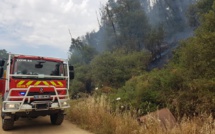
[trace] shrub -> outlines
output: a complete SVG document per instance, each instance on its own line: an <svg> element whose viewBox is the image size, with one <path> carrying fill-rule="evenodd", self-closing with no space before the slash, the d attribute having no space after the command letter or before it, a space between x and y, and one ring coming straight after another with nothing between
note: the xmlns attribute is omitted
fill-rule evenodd
<svg viewBox="0 0 215 134"><path fill-rule="evenodd" d="M123 113L125 114L119 113L111 113L109 110L110 107L106 97L102 96L101 98L93 98L91 97L86 99L72 100L70 109L67 110L67 118L76 124L85 129L89 130L94 133L99 134L143 134L141 133L148 134L182 134L180 133L187 134L196 134L215 133L214 126L215 128L215 122L211 115L206 114L206 113L198 115L191 119L185 116L182 119L175 128L170 130L166 130L162 129L159 125L159 121L154 123L148 122L146 123L147 129L143 125L139 125L136 119L131 114Z"/></svg>

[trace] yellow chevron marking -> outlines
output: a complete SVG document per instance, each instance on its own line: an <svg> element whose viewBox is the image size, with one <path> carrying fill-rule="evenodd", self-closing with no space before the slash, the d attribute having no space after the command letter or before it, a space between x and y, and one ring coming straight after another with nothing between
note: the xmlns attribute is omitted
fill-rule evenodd
<svg viewBox="0 0 215 134"><path fill-rule="evenodd" d="M33 82L34 81L29 81L29 83L28 81L26 85L28 86L32 84Z"/></svg>
<svg viewBox="0 0 215 134"><path fill-rule="evenodd" d="M35 86L39 85L41 82L42 81L38 81L33 85Z"/></svg>
<svg viewBox="0 0 215 134"><path fill-rule="evenodd" d="M54 86L56 86L56 83L54 81L50 81L50 83Z"/></svg>
<svg viewBox="0 0 215 134"><path fill-rule="evenodd" d="M58 81L57 84L58 82L59 86L63 87L61 86L63 86L62 82Z"/></svg>
<svg viewBox="0 0 215 134"><path fill-rule="evenodd" d="M49 86L49 83L45 81L42 82L47 86Z"/></svg>
<svg viewBox="0 0 215 134"><path fill-rule="evenodd" d="M17 83L19 84L16 85L21 85L26 81L23 80Z"/></svg>

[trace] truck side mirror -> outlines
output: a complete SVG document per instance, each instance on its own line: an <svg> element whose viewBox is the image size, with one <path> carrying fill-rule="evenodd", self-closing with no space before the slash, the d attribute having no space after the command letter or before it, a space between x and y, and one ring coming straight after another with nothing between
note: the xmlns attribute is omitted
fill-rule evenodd
<svg viewBox="0 0 215 134"><path fill-rule="evenodd" d="M69 72L70 80L73 79L74 79L74 67L73 66L69 66Z"/></svg>
<svg viewBox="0 0 215 134"><path fill-rule="evenodd" d="M0 65L1 67L4 66L5 62L5 60L1 59L0 60Z"/></svg>
<svg viewBox="0 0 215 134"><path fill-rule="evenodd" d="M0 78L2 78L4 73L4 68L2 67L0 67Z"/></svg>

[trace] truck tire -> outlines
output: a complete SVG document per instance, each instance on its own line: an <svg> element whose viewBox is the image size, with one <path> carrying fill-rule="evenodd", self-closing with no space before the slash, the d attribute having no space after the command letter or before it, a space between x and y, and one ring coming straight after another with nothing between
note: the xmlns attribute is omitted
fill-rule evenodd
<svg viewBox="0 0 215 134"><path fill-rule="evenodd" d="M55 125L61 125L64 119L64 114L60 113L56 114L50 115L50 119L52 124Z"/></svg>
<svg viewBox="0 0 215 134"><path fill-rule="evenodd" d="M14 119L2 119L2 129L6 131L9 130L13 129L14 121Z"/></svg>

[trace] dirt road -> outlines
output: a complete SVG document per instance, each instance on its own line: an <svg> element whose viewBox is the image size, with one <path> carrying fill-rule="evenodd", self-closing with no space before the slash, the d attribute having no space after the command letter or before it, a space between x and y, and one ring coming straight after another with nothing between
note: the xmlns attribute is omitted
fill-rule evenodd
<svg viewBox="0 0 215 134"><path fill-rule="evenodd" d="M67 120L63 120L65 121L59 126L51 125L49 118L49 116L45 116L47 117L39 117L35 119L28 119L22 118L17 121L15 121L14 128L13 130L7 131L3 131L1 127L0 128L0 134L93 134L79 128ZM2 124L2 120L0 120L0 127Z"/></svg>

